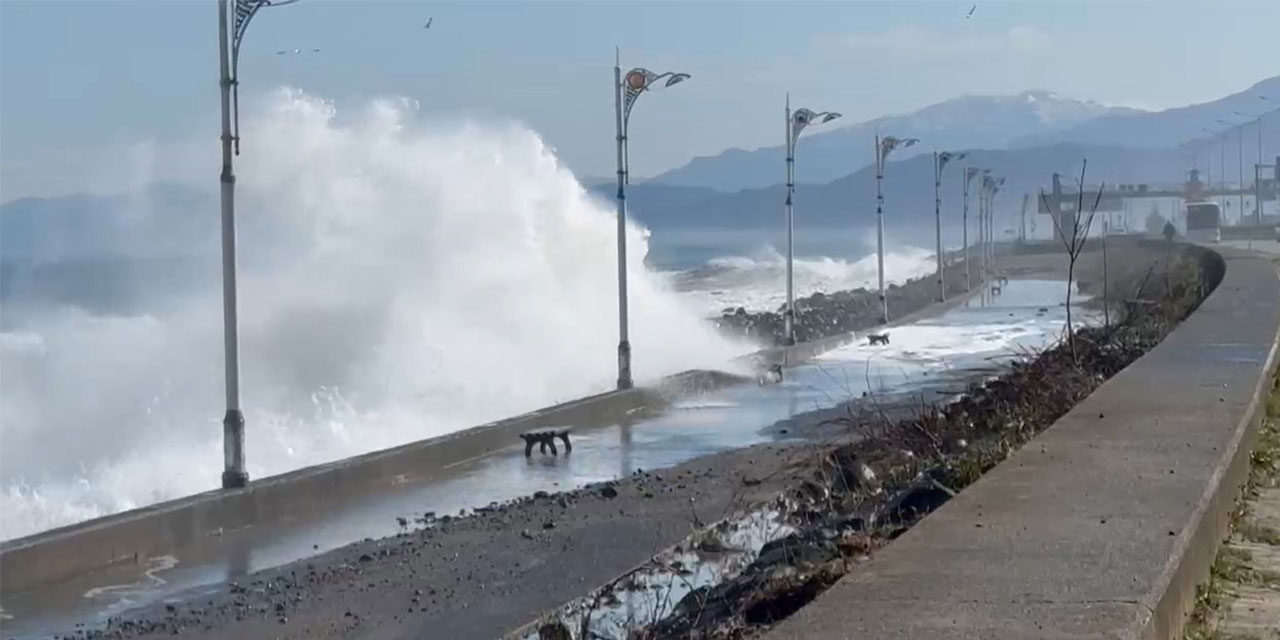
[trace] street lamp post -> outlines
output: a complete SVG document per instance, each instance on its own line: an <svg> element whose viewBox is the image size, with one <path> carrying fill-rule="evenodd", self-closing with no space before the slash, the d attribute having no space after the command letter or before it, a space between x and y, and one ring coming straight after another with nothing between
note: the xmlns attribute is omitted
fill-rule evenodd
<svg viewBox="0 0 1280 640"><path fill-rule="evenodd" d="M991 232L992 204L992 193L989 187L984 192L983 233L984 242L983 246L984 252L984 277L989 280L994 270L993 259L993 252Z"/></svg>
<svg viewBox="0 0 1280 640"><path fill-rule="evenodd" d="M913 145L919 140L914 138L901 139L891 136L882 137L877 134L875 138L877 203L877 250L879 299L881 306L881 323L888 323L888 313L885 286L884 261L884 231L882 182L886 165L886 159L892 151L899 147L907 148Z"/></svg>
<svg viewBox="0 0 1280 640"><path fill-rule="evenodd" d="M229 25L228 4L231 0L218 0L222 167L220 175L220 191L224 334L224 365L226 410L223 421L224 433L224 470L222 476L222 488L228 489L245 487L248 481L245 459L245 423L240 403L239 384L239 358L237 300L237 273L233 157L239 153L238 102L238 54L247 26L255 14L264 7L288 4L297 0L234 0L234 14Z"/></svg>
<svg viewBox="0 0 1280 640"><path fill-rule="evenodd" d="M1255 167L1255 181L1254 185L1255 201L1255 215L1256 225L1261 226L1261 215L1262 203L1261 198L1260 173L1263 162L1262 137L1262 116L1266 114L1251 114L1233 110L1233 114L1245 117L1253 118L1257 134L1257 154L1258 158Z"/></svg>
<svg viewBox="0 0 1280 640"><path fill-rule="evenodd" d="M1225 159L1226 144L1227 132L1225 131L1219 135L1220 157L1220 177L1219 182L1221 190L1225 191L1227 187L1226 182ZM1226 202L1227 196L1223 195L1223 199L1224 209Z"/></svg>
<svg viewBox="0 0 1280 640"><path fill-rule="evenodd" d="M970 256L968 238L969 190L969 185L973 178L980 174L981 170L975 167L966 166L964 172L963 195L963 211L962 215L965 273L965 282L966 292L971 291Z"/></svg>
<svg viewBox="0 0 1280 640"><path fill-rule="evenodd" d="M941 231L941 201L940 194L942 173L948 163L953 159L961 161L967 154L944 151L939 154L936 150L933 155L934 159L935 179L935 230L937 269L938 301L943 302L946 298L946 293L944 275L944 264Z"/></svg>
<svg viewBox="0 0 1280 640"><path fill-rule="evenodd" d="M1219 119L1217 122L1237 129L1238 133L1238 201L1239 209L1238 214L1241 224L1243 225L1245 213L1243 200L1244 188L1243 159L1243 124L1238 125L1224 120Z"/></svg>
<svg viewBox="0 0 1280 640"><path fill-rule="evenodd" d="M1020 229L1019 238L1020 244L1025 244L1027 241L1027 208L1029 203L1030 195L1029 193L1024 193L1022 203Z"/></svg>
<svg viewBox="0 0 1280 640"><path fill-rule="evenodd" d="M1259 166L1255 171L1255 183L1260 185L1261 177L1261 171L1263 166L1262 131L1262 116L1267 114L1259 114L1257 123L1258 131L1258 151L1259 158L1258 162ZM1256 197L1258 201L1259 223L1261 222L1261 214L1262 204L1261 187L1259 186ZM1280 100L1276 100L1266 96L1259 96L1260 99L1271 104L1280 105ZM1276 192L1280 194L1280 180L1278 180ZM1277 205L1280 206L1280 195L1277 196ZM1271 114L1278 110L1272 110ZM1280 164L1279 159L1276 164Z"/></svg>
<svg viewBox="0 0 1280 640"><path fill-rule="evenodd" d="M1209 133L1215 138L1217 138L1220 148L1220 176L1219 185L1220 189L1225 190L1226 188L1225 156L1226 134L1229 130L1219 132L1215 132L1206 128L1201 129ZM1212 189L1212 183L1210 180L1210 189ZM1224 200L1224 209L1226 196L1223 196ZM1207 164L1211 164L1211 159Z"/></svg>
<svg viewBox="0 0 1280 640"><path fill-rule="evenodd" d="M1262 135L1262 127L1261 120L1265 113L1261 114L1254 114L1237 111L1233 111L1233 114L1253 119L1257 132L1257 146L1258 164L1262 164L1263 160Z"/></svg>
<svg viewBox="0 0 1280 640"><path fill-rule="evenodd" d="M984 277L988 278L994 273L995 264L994 229L993 217L994 211L994 198L1004 182L1004 178L994 179L988 175L984 175L983 182L983 194L985 198L985 222L986 246L984 250ZM989 173L984 170L984 174Z"/></svg>
<svg viewBox="0 0 1280 640"><path fill-rule="evenodd" d="M802 131L811 124L824 124L842 116L834 112L816 112L803 108L791 111L788 92L785 105L786 147L786 196L785 203L787 258L786 263L786 307L784 315L784 344L791 345L795 344L795 319L793 270L794 250L794 218L793 207L794 181L794 160L796 144Z"/></svg>
<svg viewBox="0 0 1280 640"><path fill-rule="evenodd" d="M617 157L617 269L619 300L619 342L617 350L618 364L617 389L630 389L633 385L631 366L631 349L629 340L626 260L626 206L625 187L628 181L629 168L627 135L630 112L639 96L648 90L669 87L690 78L688 73L667 72L658 74L641 67L634 68L622 76L619 54L616 50L614 74L615 112Z"/></svg>
<svg viewBox="0 0 1280 640"><path fill-rule="evenodd" d="M1207 190L1213 190L1212 172L1211 149L1212 140L1218 138L1219 134L1203 126L1201 130L1209 134L1210 134L1210 142L1206 146L1206 178Z"/></svg>
<svg viewBox="0 0 1280 640"><path fill-rule="evenodd" d="M986 220L987 210L988 188L990 169L983 169L981 173L981 178L979 183L978 204L978 215L979 237L978 242L980 250L980 278L984 283L987 277L988 263L987 226Z"/></svg>

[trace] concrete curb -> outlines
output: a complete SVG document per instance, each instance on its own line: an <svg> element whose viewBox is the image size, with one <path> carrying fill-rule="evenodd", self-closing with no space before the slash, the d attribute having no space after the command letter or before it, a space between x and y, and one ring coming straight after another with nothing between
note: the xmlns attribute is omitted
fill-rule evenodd
<svg viewBox="0 0 1280 640"><path fill-rule="evenodd" d="M1160 581L1155 584L1150 605L1152 616L1132 638L1179 638L1195 604L1197 586L1206 581L1219 548L1229 533L1231 514L1236 500L1248 479L1251 453L1257 442L1271 385L1276 369L1277 348L1280 344L1280 322L1272 332L1271 345L1245 410L1232 432L1230 440L1221 457L1221 462L1208 483L1188 524L1178 538L1179 544L1170 556ZM1245 260L1265 260L1262 258L1236 257Z"/></svg>
<svg viewBox="0 0 1280 640"><path fill-rule="evenodd" d="M1162 343L1107 382L1042 434L772 631L765 638L861 639L898 638L1177 638L1194 603L1196 585L1203 582L1226 531L1232 505L1246 477L1249 453L1257 436L1280 335L1280 280L1270 260L1241 252L1225 252L1226 275L1208 299Z"/></svg>

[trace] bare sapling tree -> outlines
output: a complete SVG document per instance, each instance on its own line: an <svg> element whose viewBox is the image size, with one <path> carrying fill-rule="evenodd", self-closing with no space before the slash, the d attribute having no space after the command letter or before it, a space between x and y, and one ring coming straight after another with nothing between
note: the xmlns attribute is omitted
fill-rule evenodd
<svg viewBox="0 0 1280 640"><path fill-rule="evenodd" d="M1110 323L1109 308L1110 304L1109 295L1109 281L1107 247L1107 238L1110 232L1110 215L1104 216L1101 240L1102 263L1103 273L1103 299L1104 327L1110 327Z"/></svg>
<svg viewBox="0 0 1280 640"><path fill-rule="evenodd" d="M1085 206L1085 179L1087 164L1087 158L1082 163L1081 175L1077 182L1078 191L1077 201L1068 221L1064 221L1060 209L1049 207L1044 192L1039 193L1046 210L1050 211L1057 235L1062 242L1068 258L1068 273L1066 299L1066 331L1073 362L1078 363L1072 315L1072 294L1075 284L1075 268L1079 257L1084 250L1095 215L1100 203L1105 184L1101 183L1091 206L1086 213Z"/></svg>

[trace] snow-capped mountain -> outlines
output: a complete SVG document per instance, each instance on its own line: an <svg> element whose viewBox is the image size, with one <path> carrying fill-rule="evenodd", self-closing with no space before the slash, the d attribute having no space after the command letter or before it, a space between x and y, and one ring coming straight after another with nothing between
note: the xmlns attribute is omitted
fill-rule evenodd
<svg viewBox="0 0 1280 640"><path fill-rule="evenodd" d="M800 181L812 183L826 183L854 172L872 162L874 138L877 131L901 137L917 137L922 143L895 155L900 159L935 149L1004 149L1018 140L1065 130L1101 117L1142 112L1122 107L1111 107L1094 102L1077 100L1048 91L1034 90L1006 96L964 96L926 107L910 114L891 116L806 136L802 142ZM729 149L715 156L695 158L686 165L652 178L652 182L683 186L704 186L728 192L778 183L781 170L784 147L780 145L753 150Z"/></svg>
<svg viewBox="0 0 1280 640"><path fill-rule="evenodd" d="M1226 129L1218 120L1236 123L1248 122L1250 115L1262 114L1268 125L1263 127L1264 149L1275 149L1276 126L1268 124L1280 118L1275 101L1280 99L1280 75L1260 81L1247 89L1212 101L1153 112L1125 113L1110 113L1078 122L1067 128L1030 135L1013 143L1014 147L1028 147L1061 142L1096 145L1100 144L1132 147L1161 148L1175 147L1190 140L1206 137L1205 129L1218 130ZM1245 141L1245 154L1251 158L1257 151L1255 139ZM1257 130L1249 126L1248 138L1254 138Z"/></svg>

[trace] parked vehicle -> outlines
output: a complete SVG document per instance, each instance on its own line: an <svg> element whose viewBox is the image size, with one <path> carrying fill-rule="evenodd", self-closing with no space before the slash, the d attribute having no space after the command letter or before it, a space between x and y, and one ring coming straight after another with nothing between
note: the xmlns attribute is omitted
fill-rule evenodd
<svg viewBox="0 0 1280 640"><path fill-rule="evenodd" d="M1190 241L1200 243L1218 243L1221 238L1221 208L1217 202L1201 201L1203 202L1189 202L1186 206L1186 218L1187 236Z"/></svg>

